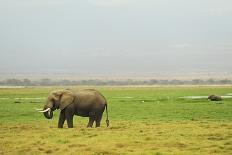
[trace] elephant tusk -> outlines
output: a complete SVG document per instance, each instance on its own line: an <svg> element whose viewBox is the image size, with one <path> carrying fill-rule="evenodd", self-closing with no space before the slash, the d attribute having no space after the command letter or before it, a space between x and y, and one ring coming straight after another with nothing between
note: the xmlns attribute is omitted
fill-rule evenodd
<svg viewBox="0 0 232 155"><path fill-rule="evenodd" d="M44 110L42 109L36 109L34 110L40 111Z"/></svg>
<svg viewBox="0 0 232 155"><path fill-rule="evenodd" d="M38 112L42 112L42 113L46 112L50 110L50 108L46 108L48 109L42 111L38 111Z"/></svg>

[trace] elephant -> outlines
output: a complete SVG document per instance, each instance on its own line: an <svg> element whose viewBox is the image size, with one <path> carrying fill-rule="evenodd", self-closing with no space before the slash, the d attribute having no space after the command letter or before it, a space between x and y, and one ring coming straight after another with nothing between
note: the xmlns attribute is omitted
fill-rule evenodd
<svg viewBox="0 0 232 155"><path fill-rule="evenodd" d="M208 98L209 100L214 101L222 101L222 97L217 95L209 95Z"/></svg>
<svg viewBox="0 0 232 155"><path fill-rule="evenodd" d="M60 108L60 112L58 124L58 128L63 128L63 125L66 119L68 127L69 128L73 128L73 116L75 115L85 117L89 117L89 121L87 125L87 127L92 127L95 120L96 126L96 127L100 127L100 124L104 110L106 109L106 123L108 128L109 124L109 123L107 107L107 102L105 98L101 93L96 90L92 89L86 89L75 91L67 89L64 90L52 91L48 97L43 109L36 109L40 112L42 112L47 119L52 119L53 115L53 111Z"/></svg>

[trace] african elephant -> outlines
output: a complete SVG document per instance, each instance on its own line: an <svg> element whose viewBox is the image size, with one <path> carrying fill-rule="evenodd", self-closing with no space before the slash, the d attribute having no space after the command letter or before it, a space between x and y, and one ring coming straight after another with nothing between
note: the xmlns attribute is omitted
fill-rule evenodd
<svg viewBox="0 0 232 155"><path fill-rule="evenodd" d="M104 96L99 92L95 90L91 89L87 89L76 91L72 91L68 89L65 90L54 91L53 90L48 97L43 109L39 109L41 110L38 112L43 112L44 116L48 119L51 119L53 116L53 111L57 109L58 109L62 110L60 112L58 124L58 128L63 128L64 123L66 119L67 121L68 128L73 128L73 116L76 115L84 117L89 117L89 121L87 127L92 127L95 120L96 124L96 127L100 127L101 118L104 111L106 108L106 113L107 115L106 120L107 128L109 125L107 106L107 102Z"/></svg>
<svg viewBox="0 0 232 155"><path fill-rule="evenodd" d="M212 101L221 101L222 99L222 97L217 95L209 95L208 98L209 99Z"/></svg>

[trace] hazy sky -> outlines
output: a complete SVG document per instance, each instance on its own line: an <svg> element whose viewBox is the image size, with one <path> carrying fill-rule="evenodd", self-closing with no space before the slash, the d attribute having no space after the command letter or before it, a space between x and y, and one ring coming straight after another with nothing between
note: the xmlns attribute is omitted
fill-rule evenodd
<svg viewBox="0 0 232 155"><path fill-rule="evenodd" d="M0 0L0 73L69 73L92 74L145 74L159 73L212 72L232 72L232 0Z"/></svg>

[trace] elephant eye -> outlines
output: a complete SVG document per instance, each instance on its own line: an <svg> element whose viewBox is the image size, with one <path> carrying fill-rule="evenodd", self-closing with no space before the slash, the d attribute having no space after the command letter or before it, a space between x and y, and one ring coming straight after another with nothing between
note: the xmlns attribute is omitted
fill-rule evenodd
<svg viewBox="0 0 232 155"><path fill-rule="evenodd" d="M53 104L57 104L58 101L54 98L53 97L52 102Z"/></svg>
<svg viewBox="0 0 232 155"><path fill-rule="evenodd" d="M50 100L54 103L55 103L55 99L53 98Z"/></svg>

